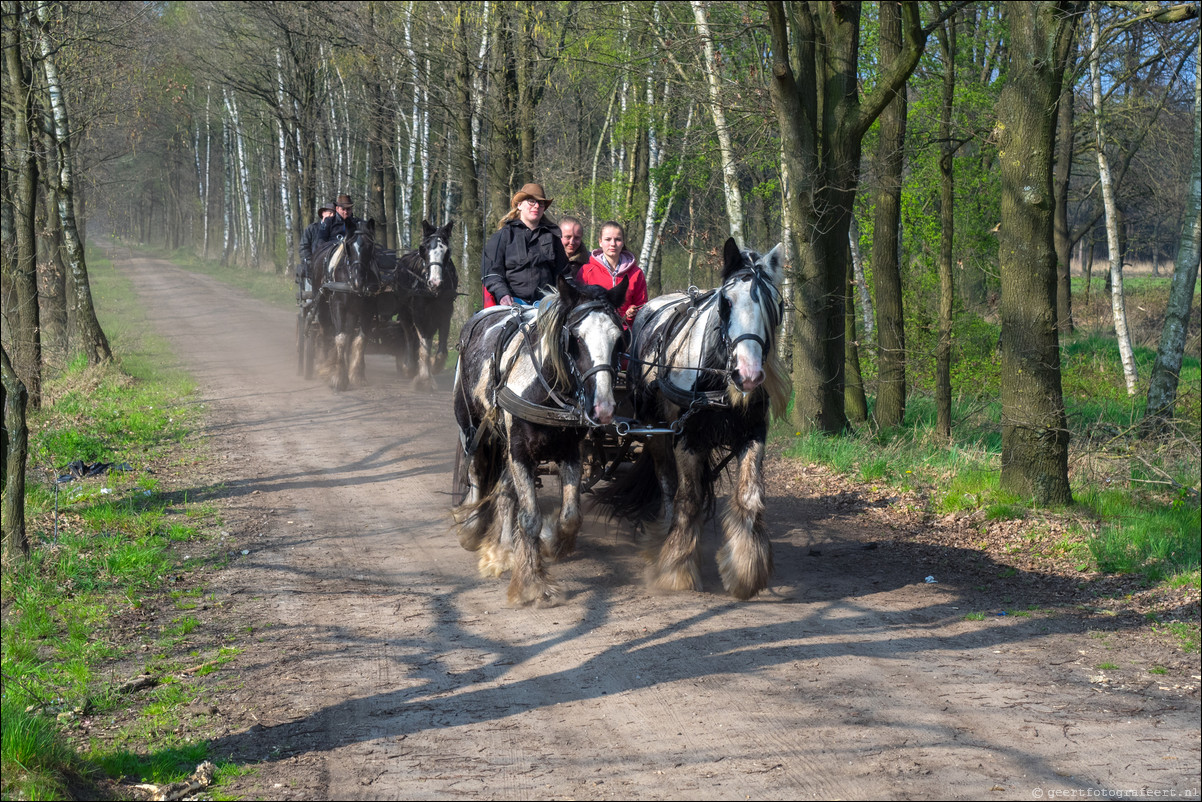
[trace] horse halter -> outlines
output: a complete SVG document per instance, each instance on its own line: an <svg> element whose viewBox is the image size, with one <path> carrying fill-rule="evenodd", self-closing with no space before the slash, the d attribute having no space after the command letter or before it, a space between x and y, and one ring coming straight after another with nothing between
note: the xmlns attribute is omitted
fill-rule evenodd
<svg viewBox="0 0 1202 802"><path fill-rule="evenodd" d="M570 354L570 344L571 332L574 327L579 326L588 315L596 311L607 312L612 322L621 330L621 321L619 315L607 302L597 300L580 304L572 310L561 329L560 338L560 351L565 357ZM582 406L585 381L600 372L608 372L615 377L618 369L616 355L612 355L609 362L599 362L581 374L574 359L568 359L569 370L574 378L577 388L578 401Z"/></svg>
<svg viewBox="0 0 1202 802"><path fill-rule="evenodd" d="M752 268L744 268L730 275L719 291L719 315L721 322L720 336L727 351L726 373L728 380L733 371L736 347L746 339L758 343L763 354L767 355L773 342L772 333L783 319L784 303L780 292L765 276L762 271L757 271ZM730 305L726 288L736 280L751 280L750 297L756 303L762 308L766 305L760 300L760 293L764 294L769 302L776 301L767 307L768 316L767 339L754 332L745 332L732 340L729 336L729 317Z"/></svg>
<svg viewBox="0 0 1202 802"><path fill-rule="evenodd" d="M446 268L447 261L451 253L450 242L441 236L433 235L422 241L419 249L426 274L421 288L428 293L437 293L429 288L433 267L437 265L441 282L445 279L442 275ZM441 243L441 255L438 261L431 261L430 256L434 243Z"/></svg>

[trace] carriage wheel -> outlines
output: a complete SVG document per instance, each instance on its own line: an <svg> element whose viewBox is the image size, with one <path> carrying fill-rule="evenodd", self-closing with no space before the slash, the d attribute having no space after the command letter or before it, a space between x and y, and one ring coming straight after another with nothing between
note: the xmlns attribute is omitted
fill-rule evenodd
<svg viewBox="0 0 1202 802"><path fill-rule="evenodd" d="M466 498L470 489L470 480L468 471L469 459L464 453L463 448L457 443L455 449L455 458L452 479L452 487L451 498L453 507L458 507Z"/></svg>
<svg viewBox="0 0 1202 802"><path fill-rule="evenodd" d="M304 354L303 355L303 370L304 378L308 380L314 378L316 355L318 347L319 327L313 323L308 323L305 327L305 335L303 341Z"/></svg>
<svg viewBox="0 0 1202 802"><path fill-rule="evenodd" d="M302 375L304 371L306 342L305 344L305 314L303 309L298 311L297 322L296 344L297 356L297 375Z"/></svg>

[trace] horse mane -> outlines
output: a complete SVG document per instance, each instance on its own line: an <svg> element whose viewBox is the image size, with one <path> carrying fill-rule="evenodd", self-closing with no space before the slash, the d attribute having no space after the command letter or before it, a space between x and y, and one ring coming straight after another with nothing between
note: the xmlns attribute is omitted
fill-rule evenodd
<svg viewBox="0 0 1202 802"><path fill-rule="evenodd" d="M570 309L560 292L549 292L538 302L539 314L536 325L539 340L545 356L544 363L553 369L552 385L558 389L567 388L572 380L561 353L561 343L560 334L562 327L566 325Z"/></svg>

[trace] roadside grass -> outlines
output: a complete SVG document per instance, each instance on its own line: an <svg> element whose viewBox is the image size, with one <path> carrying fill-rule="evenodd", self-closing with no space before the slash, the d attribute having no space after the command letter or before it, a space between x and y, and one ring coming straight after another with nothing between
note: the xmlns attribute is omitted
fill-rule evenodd
<svg viewBox="0 0 1202 802"><path fill-rule="evenodd" d="M1196 356L1186 356L1181 372L1174 435L1147 439L1138 432L1146 396L1146 383L1155 359L1154 324L1161 319L1152 311L1144 322L1143 338L1153 345L1135 347L1138 374L1143 383L1133 397L1127 394L1114 333L1094 324L1062 340L1062 388L1071 435L1070 476L1075 502L1071 508L1050 513L1063 516L1066 530L1052 543L1031 538L1032 556L1056 552L1081 561L1080 569L1139 576L1146 584L1199 589L1202 522L1199 517L1198 445L1202 431L1202 369ZM1033 502L1000 490L1001 416L997 326L978 318L958 323L953 384L953 432L950 444L935 436L933 391L922 368L916 371L903 425L885 432L868 425L840 437L789 431L786 423L776 422L773 435L784 442L786 457L822 464L857 481L926 494L931 513L964 514L986 521L1025 518L1035 512ZM1125 285L1131 308L1163 310L1169 279L1140 277ZM875 376L873 360L862 355L866 377Z"/></svg>
<svg viewBox="0 0 1202 802"><path fill-rule="evenodd" d="M90 278L99 316L120 364L90 368L82 358L67 360L57 375L46 375L44 407L30 413L29 478L26 503L31 552L29 559L6 562L0 578L3 685L3 798L60 799L109 773L159 783L182 779L195 768L203 743L183 749L157 733L170 733L179 723L179 708L196 695L185 680L169 678L136 699L120 691L113 667L146 661L145 671L174 672L208 661L215 666L233 659L236 649L193 655L177 654L201 622L184 612L163 627L148 658L133 653L134 646L111 628L168 595L175 577L195 566L181 552L181 545L210 541L219 522L213 508L188 502L161 488L156 470L196 458L188 438L203 414L188 398L194 385L174 366L165 342L140 333L141 313L131 286L96 252L89 254ZM102 744L83 742L87 721L124 714L134 708L138 721L153 722ZM72 462L111 463L109 471L87 478L71 479L66 467ZM136 771L113 770L123 761L142 762ZM151 757L137 757L149 745ZM158 624L142 625L151 634Z"/></svg>

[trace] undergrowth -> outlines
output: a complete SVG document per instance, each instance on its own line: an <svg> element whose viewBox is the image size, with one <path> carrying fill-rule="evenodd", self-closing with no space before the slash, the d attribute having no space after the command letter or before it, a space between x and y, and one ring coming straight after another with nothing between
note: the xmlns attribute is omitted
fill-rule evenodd
<svg viewBox="0 0 1202 802"><path fill-rule="evenodd" d="M1142 384L1134 396L1127 395L1115 336L1085 310L1080 317L1093 323L1062 339L1062 390L1070 431L1070 479L1075 501L1066 518L1077 522L1074 537L1087 549L1093 568L1104 573L1140 575L1146 582L1198 588L1202 543L1199 500L1200 433L1202 429L1202 373L1197 355L1187 355L1181 370L1174 430L1153 439L1140 434L1147 380L1155 359L1156 317L1136 324L1136 364ZM995 324L967 315L956 323L953 380L953 430L950 443L934 435L935 408L925 354L915 357L904 425L882 432L869 423L841 436L786 431L779 422L774 431L787 440L786 455L823 464L858 481L926 493L932 513L973 514L984 521L1026 517L1034 506L1032 500L1019 498L1000 489L1001 429L999 328ZM1132 282L1127 301L1132 309L1145 310L1166 299L1168 279L1144 279ZM871 352L861 351L865 377L876 376Z"/></svg>
<svg viewBox="0 0 1202 802"><path fill-rule="evenodd" d="M28 558L6 561L0 580L2 606L3 742L1 753L4 798L58 799L88 794L87 783L110 772L152 782L171 782L195 769L194 749L173 761L158 752L135 759L133 733L103 746L81 742L78 728L86 722L126 712L132 703L108 668L131 657L135 644L109 636L113 621L137 614L147 601L166 596L172 579L191 567L178 546L210 538L217 522L215 512L162 488L157 471L194 458L186 439L202 413L189 399L193 383L173 366L166 343L139 333L140 312L131 287L95 252L90 258L90 276L100 319L121 361L89 368L81 357L65 361L58 375L46 374L42 409L31 411L26 514L30 551ZM180 682L165 681L147 694L154 701L136 715L162 724L173 719L187 697ZM184 636L192 624L172 623L152 643L151 659L170 660L172 639ZM121 761L144 762L135 773L116 769ZM69 467L97 468L96 474L82 479ZM153 746L155 738L137 740Z"/></svg>

